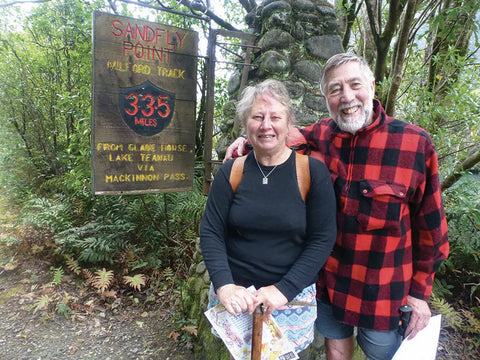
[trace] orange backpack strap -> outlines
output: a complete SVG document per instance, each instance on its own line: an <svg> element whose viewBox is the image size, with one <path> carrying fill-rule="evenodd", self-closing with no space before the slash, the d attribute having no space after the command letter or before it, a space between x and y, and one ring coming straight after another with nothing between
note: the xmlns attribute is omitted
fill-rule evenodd
<svg viewBox="0 0 480 360"><path fill-rule="evenodd" d="M229 180L234 193L236 193L239 184L242 178L243 173L244 163L246 159L247 155L244 156L235 158L234 162L233 163L230 175Z"/></svg>
<svg viewBox="0 0 480 360"><path fill-rule="evenodd" d="M309 161L308 156L296 153L296 171L298 184L301 195L304 202L309 191L311 181L310 176Z"/></svg>

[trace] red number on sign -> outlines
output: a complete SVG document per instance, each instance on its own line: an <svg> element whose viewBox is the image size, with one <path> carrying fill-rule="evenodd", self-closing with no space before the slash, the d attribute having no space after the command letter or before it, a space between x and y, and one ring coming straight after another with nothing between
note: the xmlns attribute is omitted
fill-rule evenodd
<svg viewBox="0 0 480 360"><path fill-rule="evenodd" d="M164 118L169 116L171 110L169 104L164 100L169 98L165 95L159 95L158 98L158 106L159 110L157 112L161 117L165 117ZM163 112L160 111L160 110L163 106L165 107L165 111Z"/></svg>
<svg viewBox="0 0 480 360"><path fill-rule="evenodd" d="M145 104L146 109L141 109L143 116L147 117L151 117L156 109L158 109L157 111L158 115L164 118L169 116L171 110L169 104L165 101L169 100L167 95L159 95L157 101L157 107L154 106L155 100L154 96L150 94L147 94L142 97L141 101L146 103ZM131 116L135 116L138 112L139 108L139 95L133 92L127 95L126 94L126 99L130 100L131 109L125 109L126 113ZM164 111L162 113L162 107Z"/></svg>
<svg viewBox="0 0 480 360"><path fill-rule="evenodd" d="M130 104L132 106L133 110L125 109L125 111L128 115L133 116L134 116L137 114L138 110L138 95L135 93L133 92L129 94L125 97L131 101Z"/></svg>
<svg viewBox="0 0 480 360"><path fill-rule="evenodd" d="M150 94L146 94L148 95L144 95L142 100L149 100L146 106L148 110L149 111L145 111L145 109L142 109L142 114L146 117L150 117L154 112L154 97Z"/></svg>

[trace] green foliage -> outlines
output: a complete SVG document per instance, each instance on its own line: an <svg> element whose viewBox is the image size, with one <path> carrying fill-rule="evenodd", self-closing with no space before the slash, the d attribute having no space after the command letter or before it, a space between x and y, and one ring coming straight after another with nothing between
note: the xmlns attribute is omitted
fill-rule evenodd
<svg viewBox="0 0 480 360"><path fill-rule="evenodd" d="M445 208L449 225L449 233L452 249L452 256L456 257L459 264L472 269L479 268L475 266L480 260L480 194L479 190L480 186L480 179L478 175L464 175L464 177L451 188L447 190L446 194Z"/></svg>
<svg viewBox="0 0 480 360"><path fill-rule="evenodd" d="M73 312L73 310L64 302L62 301L58 303L56 307L56 312L60 315L65 316L63 317L68 318Z"/></svg>
<svg viewBox="0 0 480 360"><path fill-rule="evenodd" d="M22 209L20 218L24 224L32 225L38 228L54 232L62 231L70 226L72 221L70 208L68 206L68 202L62 202L59 197L50 199L31 196L29 200L26 201L24 206Z"/></svg>
<svg viewBox="0 0 480 360"><path fill-rule="evenodd" d="M56 267L51 267L50 271L51 270L53 274L53 278L50 284L55 286L61 284L64 274L64 272L62 268L61 267L55 268Z"/></svg>
<svg viewBox="0 0 480 360"><path fill-rule="evenodd" d="M66 0L38 6L25 21L25 32L4 32L2 40L5 46L1 48L0 74L3 80L0 91L2 97L10 100L0 104L0 121L6 128L9 134L16 134L17 146L11 148L11 155L18 160L16 172L22 176L9 178L13 186L21 192L22 182L38 186L55 176L68 172L71 166L71 161L80 155L80 151L89 141L84 137L76 135L84 133L89 127L89 121L91 49L90 34L91 22L90 9L83 3L73 0Z"/></svg>
<svg viewBox="0 0 480 360"><path fill-rule="evenodd" d="M475 297L480 295L480 273L478 265L480 261L480 179L479 175L465 175L456 184L446 191L445 196L445 209L449 226L450 254L439 276L446 278L450 284L455 286L454 292L457 297L463 293L463 297L470 302L474 301Z"/></svg>
<svg viewBox="0 0 480 360"><path fill-rule="evenodd" d="M89 222L78 227L72 227L58 234L56 237L57 252L64 254L71 254L78 257L78 261L95 264L96 263L106 262L113 263L113 257L122 251L128 243L127 237L134 229L135 225L131 223L127 223L123 219L119 219L116 223Z"/></svg>
<svg viewBox="0 0 480 360"><path fill-rule="evenodd" d="M460 336L455 336L449 341L454 342L465 342L469 349L469 353L474 356L480 354L480 321L478 315L473 314L476 308L472 311L465 309L456 310L453 306L445 301L445 300L434 295L431 298L430 303L434 312L442 314L442 316L444 327L449 328L454 330L456 334L460 334ZM477 298L477 304L479 304L480 300Z"/></svg>

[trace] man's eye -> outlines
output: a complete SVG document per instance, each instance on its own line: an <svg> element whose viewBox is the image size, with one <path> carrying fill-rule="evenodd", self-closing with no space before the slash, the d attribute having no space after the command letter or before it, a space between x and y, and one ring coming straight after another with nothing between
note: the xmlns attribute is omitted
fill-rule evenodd
<svg viewBox="0 0 480 360"><path fill-rule="evenodd" d="M329 92L331 95L338 94L340 92L340 88L334 88L329 90L331 91Z"/></svg>

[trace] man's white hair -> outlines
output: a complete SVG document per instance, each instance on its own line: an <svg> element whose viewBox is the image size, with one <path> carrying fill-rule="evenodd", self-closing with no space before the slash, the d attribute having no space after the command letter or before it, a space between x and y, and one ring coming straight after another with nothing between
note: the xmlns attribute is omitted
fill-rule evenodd
<svg viewBox="0 0 480 360"><path fill-rule="evenodd" d="M374 81L375 79L374 75L369 65L365 59L356 55L352 54L345 53L341 53L333 56L326 62L320 84L320 88L322 95L326 96L326 80L328 72L333 69L346 63L352 62L356 62L360 64L360 66L364 68L366 77L368 81Z"/></svg>

